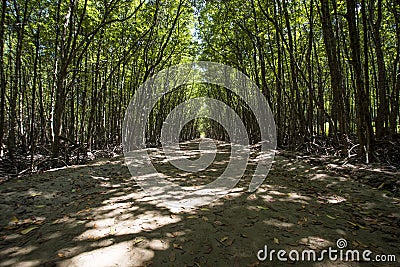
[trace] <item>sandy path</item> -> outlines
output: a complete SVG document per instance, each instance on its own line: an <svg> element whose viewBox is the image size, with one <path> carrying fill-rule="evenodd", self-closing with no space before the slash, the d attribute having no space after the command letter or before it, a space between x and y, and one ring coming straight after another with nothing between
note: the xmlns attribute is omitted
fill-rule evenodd
<svg viewBox="0 0 400 267"><path fill-rule="evenodd" d="M284 266L288 265L303 266L400 266L400 200L385 196L381 191L359 183L345 176L340 176L325 167L310 165L301 160L281 154L277 155L272 169L263 185L253 195L246 191L255 164L250 164L244 178L232 193L219 200L201 208L179 212L171 211L144 194L130 177L121 157L108 160L103 160L83 166L76 166L47 172L19 180L11 180L0 185L0 209L0 266ZM279 262L259 261L256 253L266 245L271 249L299 250L314 249L319 252L330 247L336 250L336 241L340 238L346 239L348 249L373 251L371 258L378 254L395 255L397 261L391 263L330 261L327 256L321 262ZM194 175L187 175L174 169L167 163L156 160L158 169L169 175L171 180L194 183L212 180L221 173L229 155L217 157L213 169Z"/></svg>

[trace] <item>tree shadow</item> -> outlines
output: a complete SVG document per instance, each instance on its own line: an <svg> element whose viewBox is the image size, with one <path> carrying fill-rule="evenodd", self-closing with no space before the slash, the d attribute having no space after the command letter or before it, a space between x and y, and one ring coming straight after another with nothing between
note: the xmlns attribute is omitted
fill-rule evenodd
<svg viewBox="0 0 400 267"><path fill-rule="evenodd" d="M345 177L334 176L323 166L312 166L301 160L277 155L272 169L263 185L254 193L248 193L247 188L257 162L250 162L246 173L235 189L225 196L210 204L197 209L171 210L155 197L147 195L138 187L120 158L99 161L85 166L75 166L33 176L22 181L14 180L1 184L1 239L0 266L284 266L290 263L299 266L376 266L373 262L368 263L333 261L326 258L318 262L279 262L275 256L273 261L259 261L256 254L267 245L269 249L299 250L314 249L319 252L329 247L336 248L336 242L340 237L347 240L349 249L371 250L374 254L392 254L397 256L397 262L385 263L387 267L399 265L399 200L388 197L376 190ZM214 169L218 175L224 163ZM226 161L222 156L215 164ZM179 176L175 174L177 179L190 176ZM168 175L173 179L173 172Z"/></svg>

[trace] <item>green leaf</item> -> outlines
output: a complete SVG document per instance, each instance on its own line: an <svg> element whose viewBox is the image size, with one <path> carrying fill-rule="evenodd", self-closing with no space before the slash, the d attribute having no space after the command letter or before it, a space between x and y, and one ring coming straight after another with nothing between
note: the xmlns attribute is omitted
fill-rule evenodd
<svg viewBox="0 0 400 267"><path fill-rule="evenodd" d="M40 228L37 226L34 226L30 227L19 232L24 235L25 235L32 231L33 230L38 229L36 228Z"/></svg>

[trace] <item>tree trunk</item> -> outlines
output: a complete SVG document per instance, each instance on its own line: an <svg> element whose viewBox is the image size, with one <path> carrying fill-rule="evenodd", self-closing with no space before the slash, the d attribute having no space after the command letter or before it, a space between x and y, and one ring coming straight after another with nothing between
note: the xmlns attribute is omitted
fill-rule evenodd
<svg viewBox="0 0 400 267"><path fill-rule="evenodd" d="M391 107L391 111L389 116L390 122L390 134L392 138L397 132L397 122L399 114L399 105L400 83L400 76L398 75L398 71L400 67L399 62L400 64L400 48L397 44L396 51L396 56L394 60L393 67L393 88L391 94L391 99L390 103ZM394 17L395 19L396 25L400 25L400 3L396 0L396 4L393 10ZM400 42L400 27L396 27L396 40L398 45Z"/></svg>
<svg viewBox="0 0 400 267"><path fill-rule="evenodd" d="M4 35L5 17L7 6L7 1L3 0L2 3L1 17L0 24L0 151L2 151L3 147L4 126L5 110L6 87L5 73L4 56Z"/></svg>
<svg viewBox="0 0 400 267"><path fill-rule="evenodd" d="M382 48L382 39L380 29L381 29L382 15L382 0L378 0L377 3L378 6L377 19L375 23L373 21L373 11L370 15L373 32L373 37L377 63L378 71L377 96L378 100L378 104L377 115L375 124L376 128L376 134L377 138L381 138L387 134L387 130L389 111L389 107L387 97L387 90L386 68L384 60L384 56Z"/></svg>
<svg viewBox="0 0 400 267"><path fill-rule="evenodd" d="M331 132L336 133L338 131L342 133L346 133L346 127L344 117L344 93L345 91L343 81L342 70L337 53L336 37L335 37L331 22L332 20L330 13L329 2L328 0L320 0L321 4L321 19L323 34L324 43L327 56L331 79L331 87L333 95L331 110L331 115L334 125L335 129L331 129L330 133Z"/></svg>
<svg viewBox="0 0 400 267"><path fill-rule="evenodd" d="M31 115L30 136L30 144L31 160L30 165L31 163L31 170L33 167L34 158L35 144L34 134L35 128L34 130L35 120L35 103L37 84L38 63L39 53L40 43L39 39L40 33L40 24L38 24L37 31L35 35L35 53L33 69L34 69L33 80L32 92L31 101Z"/></svg>
<svg viewBox="0 0 400 267"><path fill-rule="evenodd" d="M373 136L371 120L370 111L368 106L369 96L365 93L364 82L362 75L360 52L360 41L359 32L357 28L356 21L356 4L355 0L346 0L347 6L347 12L346 16L348 23L349 28L350 46L352 54L352 65L353 65L356 83L356 91L355 98L357 126L357 133L360 145L360 151L361 155L365 156L367 164L369 161L369 157L371 140Z"/></svg>
<svg viewBox="0 0 400 267"><path fill-rule="evenodd" d="M9 123L8 144L9 156L13 160L16 147L17 106L17 99L19 94L20 88L21 73L22 55L23 42L25 30L25 26L27 21L28 10L28 1L25 1L22 17L19 11L19 7L16 8L15 12L16 20L17 42L15 54L15 59L14 74L13 85L11 89L9 106L10 104ZM17 5L15 2L14 4L16 7Z"/></svg>
<svg viewBox="0 0 400 267"><path fill-rule="evenodd" d="M295 105L294 108L296 109L294 115L297 115L297 122L292 126L294 130L298 126L300 136L301 136L302 140L297 140L293 134L292 137L294 142L292 142L294 146L296 141L304 142L303 137L306 136L305 126L305 122L304 109L303 111L300 95L299 81L298 76L298 72L296 64L296 60L294 56L295 52L292 33L291 28L287 3L287 0L283 0L283 9L287 31L288 39L288 46L290 62L289 62L292 81L291 90L292 99Z"/></svg>

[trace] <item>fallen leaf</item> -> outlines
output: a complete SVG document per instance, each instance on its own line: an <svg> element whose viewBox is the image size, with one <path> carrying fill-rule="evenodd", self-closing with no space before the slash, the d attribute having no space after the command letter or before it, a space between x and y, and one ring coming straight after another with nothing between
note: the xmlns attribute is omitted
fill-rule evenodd
<svg viewBox="0 0 400 267"><path fill-rule="evenodd" d="M116 227L110 227L110 235L114 235L116 231L115 228Z"/></svg>
<svg viewBox="0 0 400 267"><path fill-rule="evenodd" d="M89 240L91 240L95 241L101 238L100 236L96 236L90 235L86 238Z"/></svg>
<svg viewBox="0 0 400 267"><path fill-rule="evenodd" d="M219 222L218 220L213 223L218 226L221 226L226 225L220 221Z"/></svg>
<svg viewBox="0 0 400 267"><path fill-rule="evenodd" d="M190 219L197 218L199 217L196 215L191 215L186 218Z"/></svg>
<svg viewBox="0 0 400 267"><path fill-rule="evenodd" d="M77 212L77 214L86 213L91 211L91 208L87 208L82 210L81 210Z"/></svg>
<svg viewBox="0 0 400 267"><path fill-rule="evenodd" d="M336 218L327 214L326 216L331 219L336 219Z"/></svg>
<svg viewBox="0 0 400 267"><path fill-rule="evenodd" d="M64 258L65 256L65 254L61 252L57 253L57 256L60 258Z"/></svg>
<svg viewBox="0 0 400 267"><path fill-rule="evenodd" d="M317 225L322 225L323 223L319 221L312 221L312 224Z"/></svg>
<svg viewBox="0 0 400 267"><path fill-rule="evenodd" d="M358 227L360 227L362 229L366 229L366 227L359 224L358 223Z"/></svg>
<svg viewBox="0 0 400 267"><path fill-rule="evenodd" d="M256 208L263 210L267 210L270 208L261 206L256 206Z"/></svg>
<svg viewBox="0 0 400 267"><path fill-rule="evenodd" d="M137 238L139 239L135 239L134 242L135 245L142 242L143 241L145 240L142 238Z"/></svg>
<svg viewBox="0 0 400 267"><path fill-rule="evenodd" d="M174 243L173 246L173 247L177 249L181 249L182 251L183 247L179 244Z"/></svg>
<svg viewBox="0 0 400 267"><path fill-rule="evenodd" d="M250 200L256 200L257 198L256 194L252 194L248 196L247 199Z"/></svg>
<svg viewBox="0 0 400 267"><path fill-rule="evenodd" d="M25 219L19 222L21 224L28 224L32 223L35 219L35 217L32 217Z"/></svg>
<svg viewBox="0 0 400 267"><path fill-rule="evenodd" d="M354 226L357 226L357 224L353 222L349 221L347 221L348 223Z"/></svg>
<svg viewBox="0 0 400 267"><path fill-rule="evenodd" d="M10 223L12 223L16 224L20 221L19 220L16 216L13 216L10 221Z"/></svg>
<svg viewBox="0 0 400 267"><path fill-rule="evenodd" d="M35 221L34 224L39 225L44 224L42 223L46 220L44 219L39 219Z"/></svg>
<svg viewBox="0 0 400 267"><path fill-rule="evenodd" d="M205 216L203 216L202 219L207 222L210 220Z"/></svg>
<svg viewBox="0 0 400 267"><path fill-rule="evenodd" d="M57 224L62 222L62 218L58 218L60 219L57 219L50 223L53 224Z"/></svg>
<svg viewBox="0 0 400 267"><path fill-rule="evenodd" d="M219 240L221 243L227 240L228 238L228 236L224 236L226 237L223 237Z"/></svg>
<svg viewBox="0 0 400 267"><path fill-rule="evenodd" d="M30 227L19 232L22 234L25 235L32 231L33 230L39 228L38 226L34 226Z"/></svg>
<svg viewBox="0 0 400 267"><path fill-rule="evenodd" d="M279 244L279 239L278 238L274 238L274 242L275 244Z"/></svg>

